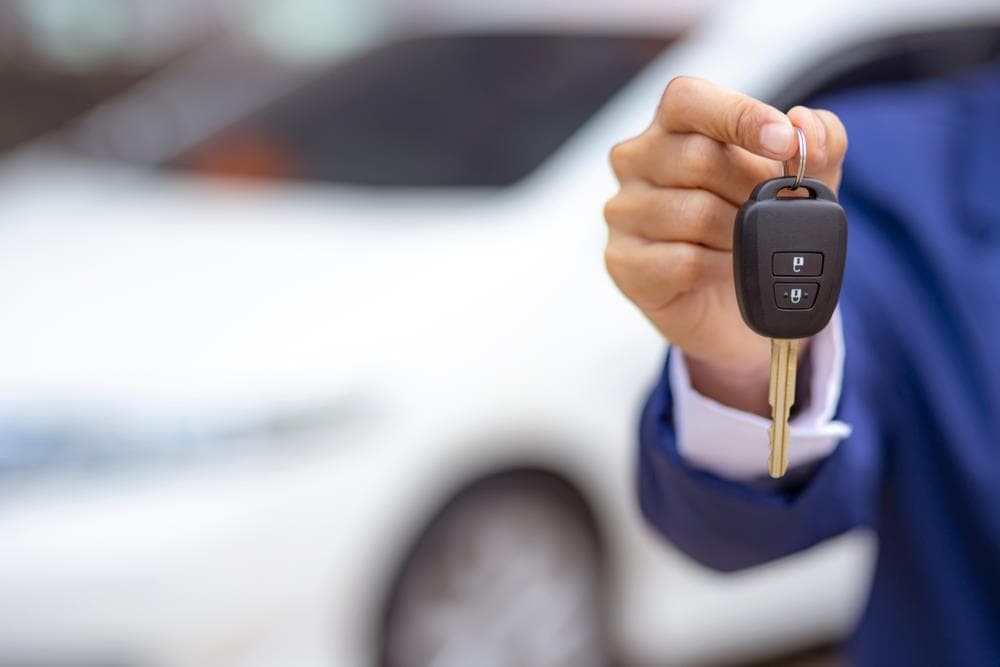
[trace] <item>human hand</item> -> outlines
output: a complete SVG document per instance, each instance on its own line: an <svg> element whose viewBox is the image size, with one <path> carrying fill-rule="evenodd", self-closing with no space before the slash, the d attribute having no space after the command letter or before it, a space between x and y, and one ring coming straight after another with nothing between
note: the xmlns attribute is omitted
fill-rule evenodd
<svg viewBox="0 0 1000 667"><path fill-rule="evenodd" d="M781 162L798 154L794 126L803 129L807 146L807 174L838 190L847 138L843 125L831 111L795 107L786 114L762 102L697 78L677 77L668 84L651 125L640 135L615 145L611 152L611 163L621 188L604 206L610 233L605 253L606 266L615 283L672 344L684 351L693 384L701 393L739 409L769 415L767 399L770 364L770 342L749 329L742 320L736 302L732 271L732 234L736 212L758 182L783 174Z"/></svg>

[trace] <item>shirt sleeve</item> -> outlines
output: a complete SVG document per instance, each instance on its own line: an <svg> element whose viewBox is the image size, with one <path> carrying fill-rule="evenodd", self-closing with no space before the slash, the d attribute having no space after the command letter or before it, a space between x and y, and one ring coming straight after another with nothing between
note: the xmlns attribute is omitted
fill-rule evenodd
<svg viewBox="0 0 1000 667"><path fill-rule="evenodd" d="M670 356L668 370L671 393L674 397L673 416L676 429L678 454L689 465L733 481L748 481L767 475L768 433L770 421L758 415L731 408L697 392L691 384L684 358L680 350L673 349ZM813 338L809 351L812 367L811 385L807 401L790 421L788 457L790 469L822 459L834 451L840 441L850 435L852 429L845 423L834 419L842 387L845 350L841 317L838 309L825 329Z"/></svg>

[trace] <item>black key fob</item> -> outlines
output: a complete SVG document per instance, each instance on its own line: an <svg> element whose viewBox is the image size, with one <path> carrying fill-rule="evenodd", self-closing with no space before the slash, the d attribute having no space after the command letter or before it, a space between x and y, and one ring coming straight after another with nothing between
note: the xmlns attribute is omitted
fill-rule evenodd
<svg viewBox="0 0 1000 667"><path fill-rule="evenodd" d="M735 220L733 253L736 296L743 319L752 330L768 338L793 339L810 337L822 330L831 318L838 301L845 264L847 244L847 223L845 214L832 191L821 181L804 177L799 187L806 189L810 197L779 197L779 192L794 185L796 179L790 176L771 179L760 183L740 209Z"/></svg>

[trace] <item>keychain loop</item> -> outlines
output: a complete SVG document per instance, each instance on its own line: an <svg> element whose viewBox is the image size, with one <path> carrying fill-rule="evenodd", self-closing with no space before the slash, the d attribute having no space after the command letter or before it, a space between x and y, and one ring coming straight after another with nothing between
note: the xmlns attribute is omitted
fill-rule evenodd
<svg viewBox="0 0 1000 667"><path fill-rule="evenodd" d="M800 127L795 127L798 143L798 164L794 184L788 189L795 190L799 188L805 175L807 151L805 136L803 131ZM789 174L787 161L783 161L783 175L787 177Z"/></svg>

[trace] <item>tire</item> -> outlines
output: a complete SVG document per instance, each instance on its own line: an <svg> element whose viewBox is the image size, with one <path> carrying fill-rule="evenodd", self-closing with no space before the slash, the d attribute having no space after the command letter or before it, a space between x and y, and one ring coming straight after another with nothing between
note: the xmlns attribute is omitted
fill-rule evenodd
<svg viewBox="0 0 1000 667"><path fill-rule="evenodd" d="M603 667L607 666L600 552L592 518L583 499L567 484L547 474L525 472L506 474L486 480L459 495L429 527L403 568L385 617L383 661L384 667Z"/></svg>

